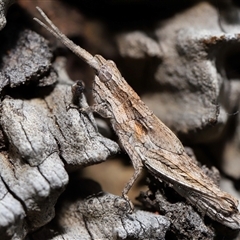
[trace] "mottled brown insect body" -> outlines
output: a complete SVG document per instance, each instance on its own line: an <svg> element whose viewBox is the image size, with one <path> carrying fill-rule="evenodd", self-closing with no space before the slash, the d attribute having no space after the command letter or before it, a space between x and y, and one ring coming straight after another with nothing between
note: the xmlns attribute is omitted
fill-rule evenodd
<svg viewBox="0 0 240 240"><path fill-rule="evenodd" d="M113 128L118 136L122 146L131 159L135 170L134 174L125 187L123 191L124 198L128 199L127 194L130 189L141 172L142 168L146 167L155 177L170 183L173 188L201 211L209 216L213 219L233 229L240 229L240 215L237 208L239 202L230 195L220 190L214 183L194 162L186 153L180 141L173 132L156 117L124 79L113 61L106 60L102 57L98 55L94 56L77 46L63 34L59 30L38 7L39 11L49 25L49 27L39 20L35 19L71 50L96 70L96 76L93 85L93 95L95 104L87 109L96 112L105 117L110 119Z"/></svg>

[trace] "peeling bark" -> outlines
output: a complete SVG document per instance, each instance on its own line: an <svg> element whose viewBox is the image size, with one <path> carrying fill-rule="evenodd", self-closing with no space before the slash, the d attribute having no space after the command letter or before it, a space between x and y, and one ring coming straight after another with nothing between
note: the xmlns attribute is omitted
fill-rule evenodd
<svg viewBox="0 0 240 240"><path fill-rule="evenodd" d="M32 31L26 31L19 35L19 41L9 55L3 60L2 74L9 79L8 84L12 88L22 85L26 85L28 80L39 80L38 84L24 88L26 92L31 92L29 99L22 99L21 93L13 94L14 98L9 96L2 96L0 123L5 141L4 151L0 153L1 199L2 210L0 212L2 239L22 239L27 233L48 223L55 215L54 205L68 183L68 175L64 165L81 167L102 162L111 154L116 153L119 149L117 144L101 136L97 131L93 117L82 114L75 108L71 108L72 98L71 86L64 84L53 85L57 79L57 75L50 65L51 53L44 39ZM82 104L86 103L83 96ZM27 68L27 64L33 64Z"/></svg>
<svg viewBox="0 0 240 240"><path fill-rule="evenodd" d="M29 30L25 30L17 34L9 35L8 31L2 33L2 41L3 46L0 52L4 55L1 61L1 80L0 91L1 91L8 86L12 88L31 82L36 84L40 86L44 86L51 85L57 81L57 76L51 65L52 54L45 39L39 35Z"/></svg>
<svg viewBox="0 0 240 240"><path fill-rule="evenodd" d="M71 87L73 82L66 72L66 67L73 76L80 76L87 80L86 85L91 86L92 73L72 57L67 59L58 56L68 53L61 51L51 52L48 42L37 33L24 27L16 31L12 25L6 25L6 12L11 1L4 1L0 4L1 54L0 77L1 107L0 126L0 239L174 239L219 239L223 236L227 239L234 239L238 233L227 229L207 218L166 186L151 178L149 184L150 192L142 193L138 200L143 204L131 214L129 207L122 198L103 192L98 184L85 179L74 178L84 167L103 162L109 157L120 151L117 143L101 135L96 127L100 128L95 115L82 113L77 109L87 105L85 96L73 107ZM193 148L196 158L209 166L216 165L230 180L231 189L224 189L232 192L240 199L234 185L238 187L239 171L239 72L239 8L229 1L207 2L192 1L191 6L184 5L178 1L161 1L151 8L151 4L140 6L144 0L129 4L129 0L116 3L95 2L98 7L91 8L91 4L81 0L79 8L56 1L51 6L51 1L43 2L44 7L58 19L57 25L64 28L71 37L84 47L117 62L123 75L139 92L146 103L184 142ZM23 11L28 11L29 15L36 16L34 7L42 2L37 0L28 2L19 0ZM204 166L204 171L211 177L222 182L222 178ZM151 22L141 26L136 24L147 18L150 8ZM61 10L71 16L71 25L61 14ZM113 139L110 128L105 124L102 129ZM131 12L130 16L117 15L122 9ZM59 45L54 44L53 49L59 49ZM17 26L24 20L19 18ZM66 61L74 64L65 66ZM95 19L90 19L90 11ZM59 14L54 14L56 7Z"/></svg>
<svg viewBox="0 0 240 240"><path fill-rule="evenodd" d="M59 210L59 213L52 223L39 231L32 235L32 239L61 239L65 238L72 239L148 239L164 239L166 232L169 227L170 223L166 217L143 211L137 211L133 214L129 214L130 208L128 204L123 198L102 192L100 188L96 190L100 191L86 198L78 197L71 201L64 199ZM84 185L89 189L96 187L96 183L92 181L81 180L77 183ZM80 189L84 191L84 186Z"/></svg>

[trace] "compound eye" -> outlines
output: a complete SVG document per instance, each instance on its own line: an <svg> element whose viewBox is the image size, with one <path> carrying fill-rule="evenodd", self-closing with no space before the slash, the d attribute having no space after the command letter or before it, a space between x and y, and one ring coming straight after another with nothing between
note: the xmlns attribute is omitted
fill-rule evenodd
<svg viewBox="0 0 240 240"><path fill-rule="evenodd" d="M101 81L103 82L107 82L111 80L112 78L111 69L107 66L102 66L98 76Z"/></svg>

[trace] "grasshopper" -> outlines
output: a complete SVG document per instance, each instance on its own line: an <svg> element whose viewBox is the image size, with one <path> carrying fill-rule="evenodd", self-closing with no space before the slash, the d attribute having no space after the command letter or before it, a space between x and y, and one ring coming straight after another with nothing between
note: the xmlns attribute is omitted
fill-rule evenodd
<svg viewBox="0 0 240 240"><path fill-rule="evenodd" d="M85 110L99 113L102 116L110 119L112 127L117 135L122 146L129 156L132 162L135 172L124 188L122 194L125 199L129 201L127 194L140 174L144 167L153 175L157 178L166 182L172 186L179 194L185 198L201 212L207 215L213 219L233 229L240 229L240 215L237 208L239 202L234 197L220 190L218 186L203 172L187 154L181 142L171 130L158 118L152 112L129 85L122 76L116 65L113 61L104 59L101 55L92 56L89 52L75 44L62 33L51 21L39 7L37 9L46 22L46 24L36 18L33 19L49 31L73 52L95 70L96 75L93 85L93 93L94 105L90 106Z"/></svg>

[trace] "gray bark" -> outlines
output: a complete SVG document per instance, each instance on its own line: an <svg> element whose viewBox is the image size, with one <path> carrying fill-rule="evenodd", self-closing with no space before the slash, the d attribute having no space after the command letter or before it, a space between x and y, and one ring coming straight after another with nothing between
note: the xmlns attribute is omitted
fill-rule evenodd
<svg viewBox="0 0 240 240"><path fill-rule="evenodd" d="M150 192L140 194L139 200L142 206L130 213L130 206L121 198L104 192L96 182L79 178L76 171L90 165L98 164L120 151L118 144L114 141L101 135L96 127L95 117L91 114L82 113L79 109L87 106L85 95L81 96L79 104L73 107L71 86L73 82L66 72L65 59L54 56L47 41L37 33L24 27L16 31L13 25L6 25L6 13L11 1L0 2L1 55L0 76L1 109L0 124L0 239L169 239L173 236L177 239L209 239L218 238L235 239L237 233L220 226L197 211L168 187L151 177L149 183ZM208 2L197 2L185 10L167 10L171 13L165 20L161 19L164 10L159 12L159 18L154 19L153 27L147 31L140 27L132 27L128 30L116 29L109 31L105 40L96 37L97 31L93 31L92 39L87 38L91 26L102 28L103 24L95 25L91 22L86 27L80 26L81 35L96 53L108 53L111 59L120 61L122 74L133 87L137 89L146 103L187 145L191 145L198 160L219 167L231 181L226 190L240 198L234 186L238 184L240 174L239 161L239 113L239 94L240 90L238 69L239 53L239 8L226 1L219 1L219 8ZM217 171L212 171L204 167L206 173L218 182L224 183ZM92 75L84 70L80 73L88 79L89 87ZM104 131L111 137L111 131L103 124ZM112 39L116 40L116 45L111 45ZM67 13L70 6L64 6ZM118 50L121 56L117 55Z"/></svg>

